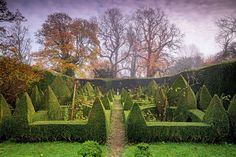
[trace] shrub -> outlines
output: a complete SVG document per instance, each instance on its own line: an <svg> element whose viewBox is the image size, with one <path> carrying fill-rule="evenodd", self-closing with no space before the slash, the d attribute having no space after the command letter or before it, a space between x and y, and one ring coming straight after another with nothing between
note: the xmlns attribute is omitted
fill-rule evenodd
<svg viewBox="0 0 236 157"><path fill-rule="evenodd" d="M128 96L128 91L123 88L122 89L120 94L121 96L121 104L123 104L125 102L126 98L127 94Z"/></svg>
<svg viewBox="0 0 236 157"><path fill-rule="evenodd" d="M205 122L212 125L214 130L215 130L216 136L218 136L218 140L219 139L223 138L227 136L229 132L229 120L226 112L219 97L216 95L215 94L211 101L206 111L204 118L203 117L204 122Z"/></svg>
<svg viewBox="0 0 236 157"><path fill-rule="evenodd" d="M56 76L51 85L50 85L54 92L57 97L60 104L63 105L67 104L67 103L71 98L72 93L71 92L68 87L66 83L62 78L61 76Z"/></svg>
<svg viewBox="0 0 236 157"><path fill-rule="evenodd" d="M47 90L45 91L44 100L45 98L44 104L45 102L46 109L48 112L48 116L49 120L56 120L61 119L61 116L60 105L58 101L56 96L50 86L48 86Z"/></svg>
<svg viewBox="0 0 236 157"><path fill-rule="evenodd" d="M147 89L147 94L150 96L154 96L156 91L158 87L157 83L153 80L148 84Z"/></svg>
<svg viewBox="0 0 236 157"><path fill-rule="evenodd" d="M83 87L84 90L86 90L84 91L88 93L88 95L93 95L94 94L94 90L92 85L88 82L87 81Z"/></svg>
<svg viewBox="0 0 236 157"><path fill-rule="evenodd" d="M3 122L5 118L10 117L11 116L11 112L10 108L2 94L0 94L0 122Z"/></svg>
<svg viewBox="0 0 236 157"><path fill-rule="evenodd" d="M94 102L89 114L88 121L88 134L91 136L89 136L92 140L96 140L97 141L102 142L106 141L107 137L108 127L106 121L105 109L104 108L102 104L102 103L98 97L97 97Z"/></svg>
<svg viewBox="0 0 236 157"><path fill-rule="evenodd" d="M44 108L43 107L42 96L43 96L41 92L39 90L37 86L36 85L32 88L31 95L30 96L35 109L37 111L41 109L46 109Z"/></svg>
<svg viewBox="0 0 236 157"><path fill-rule="evenodd" d="M128 93L125 100L124 105L124 110L130 110L132 108L133 102L131 97L129 93Z"/></svg>
<svg viewBox="0 0 236 157"><path fill-rule="evenodd" d="M36 111L34 115L33 116L32 122L33 120L33 122L38 121L47 121L48 119L48 111L41 110L37 112Z"/></svg>
<svg viewBox="0 0 236 157"><path fill-rule="evenodd" d="M157 99L155 101L159 115L159 119L165 121L166 119L166 112L168 105L167 97L166 96L161 88L158 88L156 93L156 97L153 99Z"/></svg>
<svg viewBox="0 0 236 157"><path fill-rule="evenodd" d="M94 141L87 141L83 143L79 149L78 154L79 157L101 157L102 155L102 150L98 143Z"/></svg>
<svg viewBox="0 0 236 157"><path fill-rule="evenodd" d="M94 95L99 97L102 96L102 93L98 86L97 85L95 89L95 94L97 95Z"/></svg>
<svg viewBox="0 0 236 157"><path fill-rule="evenodd" d="M235 94L230 103L230 105L228 111L230 126L230 131L232 136L232 140L233 138L235 143L236 141L236 94Z"/></svg>
<svg viewBox="0 0 236 157"><path fill-rule="evenodd" d="M127 136L129 140L134 141L139 141L141 140L140 137L145 136L145 131L146 123L141 111L137 103L134 103L132 108L127 118L126 125Z"/></svg>
<svg viewBox="0 0 236 157"><path fill-rule="evenodd" d="M108 97L110 102L113 102L114 98L114 96L111 90L109 90L109 92L107 94Z"/></svg>
<svg viewBox="0 0 236 157"><path fill-rule="evenodd" d="M33 115L35 114L35 111L31 100L28 94L28 93L25 92L20 98L18 102L17 101L16 106L13 116L15 121L20 124L27 125L32 122Z"/></svg>
<svg viewBox="0 0 236 157"><path fill-rule="evenodd" d="M187 118L187 111L191 109L197 109L197 103L195 95L190 86L188 86L188 87L182 90L180 97L178 100L177 107L177 109L175 113L175 121L185 121Z"/></svg>
<svg viewBox="0 0 236 157"><path fill-rule="evenodd" d="M106 110L110 110L110 102L107 95L106 95L102 97L101 100L103 105Z"/></svg>
<svg viewBox="0 0 236 157"><path fill-rule="evenodd" d="M209 105L212 98L206 86L204 84L200 90L199 98L200 96L199 102L199 106L201 110L206 110L208 106Z"/></svg>
<svg viewBox="0 0 236 157"><path fill-rule="evenodd" d="M149 145L145 143L141 143L136 146L134 156L137 157L151 157L152 156L149 149Z"/></svg>
<svg viewBox="0 0 236 157"><path fill-rule="evenodd" d="M178 102L179 98L181 94L181 91L187 87L188 86L189 86L187 82L181 74L174 82L169 90L167 95L169 103L169 105L174 106L176 106Z"/></svg>

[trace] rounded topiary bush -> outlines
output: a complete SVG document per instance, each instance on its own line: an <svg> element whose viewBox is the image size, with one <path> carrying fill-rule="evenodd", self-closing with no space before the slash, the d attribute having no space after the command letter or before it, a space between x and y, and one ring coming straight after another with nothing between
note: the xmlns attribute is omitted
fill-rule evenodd
<svg viewBox="0 0 236 157"><path fill-rule="evenodd" d="M97 142L93 141L87 141L83 143L79 149L78 153L78 157L101 157L102 155L102 150L100 146Z"/></svg>

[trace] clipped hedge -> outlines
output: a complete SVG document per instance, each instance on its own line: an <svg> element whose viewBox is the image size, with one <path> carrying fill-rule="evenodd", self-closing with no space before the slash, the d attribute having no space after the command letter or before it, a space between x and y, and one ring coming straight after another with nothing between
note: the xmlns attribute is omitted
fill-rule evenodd
<svg viewBox="0 0 236 157"><path fill-rule="evenodd" d="M132 108L133 104L133 102L130 94L128 93L124 102L124 110L130 110Z"/></svg>
<svg viewBox="0 0 236 157"><path fill-rule="evenodd" d="M234 142L236 142L236 96L235 94L230 103L230 105L228 109L228 113L230 125L230 134Z"/></svg>
<svg viewBox="0 0 236 157"><path fill-rule="evenodd" d="M113 79L77 79L80 83L82 85L88 82L92 83L93 85L102 87L104 89L108 90L113 88L114 89L123 89L121 88L130 89L134 89L140 86L144 87L148 85L152 80L160 84L165 84L165 83L170 85L181 75L187 80L195 92L199 90L202 85L206 85L208 89L211 94L215 93L219 95L223 93L226 95L234 95L236 92L236 86L234 86L236 83L236 61L230 61L232 62L227 62L219 64L209 66L201 68L201 69L182 72L180 74L166 77L158 78L143 78Z"/></svg>
<svg viewBox="0 0 236 157"><path fill-rule="evenodd" d="M216 95L215 94L211 101L206 111L205 115L203 119L203 121L213 126L214 132L216 135L214 136L217 136L218 140L220 140L228 136L229 130L229 121L228 116L219 97Z"/></svg>

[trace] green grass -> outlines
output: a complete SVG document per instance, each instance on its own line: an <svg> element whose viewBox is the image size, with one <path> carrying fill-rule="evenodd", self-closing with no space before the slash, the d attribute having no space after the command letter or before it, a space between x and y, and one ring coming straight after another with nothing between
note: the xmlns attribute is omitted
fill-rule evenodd
<svg viewBox="0 0 236 157"><path fill-rule="evenodd" d="M203 126L210 127L210 125L206 123L198 122L146 122L147 126Z"/></svg>
<svg viewBox="0 0 236 157"><path fill-rule="evenodd" d="M77 155L78 150L81 145L81 143L73 142L72 143L66 142L51 142L31 143L21 143L7 142L9 141L1 143L0 144L0 157L76 157ZM103 151L103 157L105 157L106 151L106 146L102 145L104 146L101 146Z"/></svg>
<svg viewBox="0 0 236 157"><path fill-rule="evenodd" d="M236 145L230 144L213 144L193 143L153 143L155 144L150 144L150 151L153 157L235 157L236 155ZM137 145L129 145L131 146L126 146L125 151L124 149L123 157L132 157L134 156L135 146Z"/></svg>

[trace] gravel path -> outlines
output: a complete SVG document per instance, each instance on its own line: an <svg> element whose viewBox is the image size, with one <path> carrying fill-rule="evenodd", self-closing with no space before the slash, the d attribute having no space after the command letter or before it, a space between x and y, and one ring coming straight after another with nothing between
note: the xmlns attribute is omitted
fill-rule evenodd
<svg viewBox="0 0 236 157"><path fill-rule="evenodd" d="M108 157L121 157L123 148L125 145L125 127L123 121L123 115L122 117L123 112L123 108L119 101L120 100L116 98L114 101L114 104L112 109L111 126L111 130L108 142L109 150L109 152Z"/></svg>

